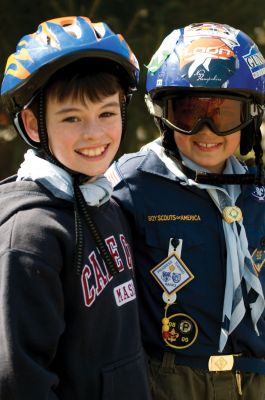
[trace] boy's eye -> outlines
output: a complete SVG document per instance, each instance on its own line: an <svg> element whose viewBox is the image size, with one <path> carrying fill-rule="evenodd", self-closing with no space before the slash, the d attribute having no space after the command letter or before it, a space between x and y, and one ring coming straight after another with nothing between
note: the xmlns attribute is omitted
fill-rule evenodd
<svg viewBox="0 0 265 400"><path fill-rule="evenodd" d="M69 116L63 119L64 122L68 122L72 123L74 122L78 122L79 120L77 117L73 116Z"/></svg>
<svg viewBox="0 0 265 400"><path fill-rule="evenodd" d="M100 118L108 118L113 116L117 114L113 112L105 111L107 112L104 112L100 114Z"/></svg>

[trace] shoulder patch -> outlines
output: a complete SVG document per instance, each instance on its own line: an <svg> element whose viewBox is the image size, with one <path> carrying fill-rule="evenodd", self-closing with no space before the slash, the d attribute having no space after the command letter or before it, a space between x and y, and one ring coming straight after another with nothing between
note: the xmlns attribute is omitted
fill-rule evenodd
<svg viewBox="0 0 265 400"><path fill-rule="evenodd" d="M122 177L117 167L117 163L115 161L108 169L105 174L106 177L112 185L114 188L121 180L122 182Z"/></svg>
<svg viewBox="0 0 265 400"><path fill-rule="evenodd" d="M253 192L252 191L252 195L256 201L261 202L265 202L265 187L263 186L257 186Z"/></svg>

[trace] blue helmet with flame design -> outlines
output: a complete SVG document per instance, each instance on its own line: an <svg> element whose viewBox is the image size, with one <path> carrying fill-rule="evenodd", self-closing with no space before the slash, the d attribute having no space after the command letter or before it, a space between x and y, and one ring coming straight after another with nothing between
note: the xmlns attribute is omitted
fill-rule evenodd
<svg viewBox="0 0 265 400"><path fill-rule="evenodd" d="M125 93L129 96L137 87L139 79L139 67L137 59L124 39L121 34L115 34L104 22L92 23L88 17L74 16L60 18L54 19L41 23L35 33L24 36L19 42L15 53L10 55L7 61L3 80L1 88L1 93L3 101L11 115L17 114L24 107L28 104L33 97L54 73L69 63L83 58L92 57L97 57L113 61L119 66L125 77L124 82Z"/></svg>

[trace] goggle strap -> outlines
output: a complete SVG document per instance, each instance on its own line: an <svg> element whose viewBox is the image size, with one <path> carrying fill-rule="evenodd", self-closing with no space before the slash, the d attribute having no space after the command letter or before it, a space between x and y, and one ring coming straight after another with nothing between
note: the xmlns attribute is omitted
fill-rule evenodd
<svg viewBox="0 0 265 400"><path fill-rule="evenodd" d="M198 183L205 184L214 184L212 185L221 184L257 184L257 177L253 174L220 174L203 172L199 171L195 171L184 165L180 160L176 159L179 166L182 171L188 178L193 180Z"/></svg>
<svg viewBox="0 0 265 400"><path fill-rule="evenodd" d="M160 118L164 117L163 116L163 108L159 105L157 103L153 102L150 95L148 94L146 95L145 96L145 101L150 114L153 116Z"/></svg>
<svg viewBox="0 0 265 400"><path fill-rule="evenodd" d="M196 182L203 184L226 184L240 184L238 185L245 184L256 184L257 182L256 176L253 174L220 174L206 173L204 174L200 173L196 173L195 183Z"/></svg>

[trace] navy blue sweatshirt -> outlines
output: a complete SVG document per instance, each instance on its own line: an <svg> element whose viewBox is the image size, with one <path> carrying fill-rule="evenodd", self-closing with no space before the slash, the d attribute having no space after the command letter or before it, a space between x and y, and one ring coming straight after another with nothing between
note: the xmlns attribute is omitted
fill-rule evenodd
<svg viewBox="0 0 265 400"><path fill-rule="evenodd" d="M149 398L143 353L140 335L130 235L127 224L117 204L112 200L99 207L90 207L90 212L120 272L113 276L109 274L96 247L94 240L85 226L84 260L81 275L74 270L75 226L73 203L56 198L39 184L31 181L11 182L0 184L0 308L0 400L96 400L100 399L117 400L145 400Z"/></svg>

